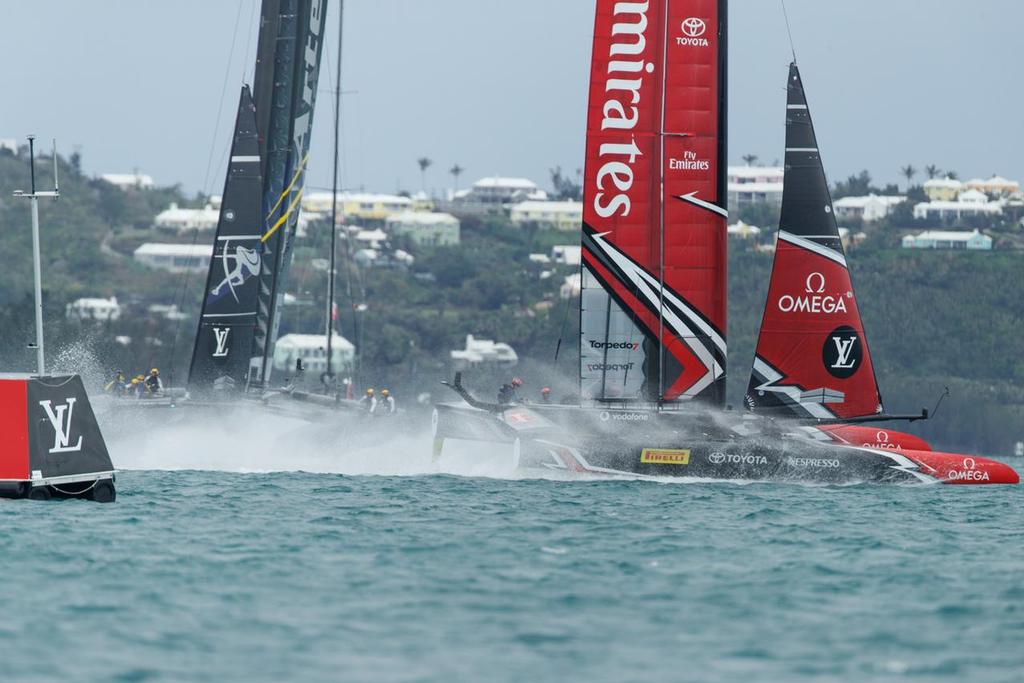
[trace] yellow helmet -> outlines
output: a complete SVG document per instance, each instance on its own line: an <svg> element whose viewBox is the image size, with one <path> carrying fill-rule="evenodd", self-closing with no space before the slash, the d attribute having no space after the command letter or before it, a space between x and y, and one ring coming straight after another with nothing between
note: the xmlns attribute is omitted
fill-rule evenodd
<svg viewBox="0 0 1024 683"><path fill-rule="evenodd" d="M389 390L387 389L385 389L381 392L383 397L388 397L390 394Z"/></svg>
<svg viewBox="0 0 1024 683"><path fill-rule="evenodd" d="M132 386L133 385L135 385L139 384L139 381L141 381L137 378L133 378L131 381Z"/></svg>
<svg viewBox="0 0 1024 683"><path fill-rule="evenodd" d="M375 395L373 394L375 393L373 388L368 388L366 391L366 395L371 396Z"/></svg>
<svg viewBox="0 0 1024 683"><path fill-rule="evenodd" d="M151 374L157 375L159 374L159 370L156 368L152 368L150 372L151 372Z"/></svg>

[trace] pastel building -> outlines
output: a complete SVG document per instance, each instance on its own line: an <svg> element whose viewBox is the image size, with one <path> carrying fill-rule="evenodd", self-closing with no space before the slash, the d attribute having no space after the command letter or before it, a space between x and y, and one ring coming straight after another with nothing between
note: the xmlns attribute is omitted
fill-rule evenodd
<svg viewBox="0 0 1024 683"><path fill-rule="evenodd" d="M513 205L510 211L510 221L519 226L535 225L542 228L570 231L577 231L581 229L583 217L583 203L572 201L539 201L529 200Z"/></svg>
<svg viewBox="0 0 1024 683"><path fill-rule="evenodd" d="M962 231L928 231L915 235L905 236L901 242L904 249L942 249L965 250L991 250L993 245L992 239L986 235L982 234L977 229L970 232Z"/></svg>

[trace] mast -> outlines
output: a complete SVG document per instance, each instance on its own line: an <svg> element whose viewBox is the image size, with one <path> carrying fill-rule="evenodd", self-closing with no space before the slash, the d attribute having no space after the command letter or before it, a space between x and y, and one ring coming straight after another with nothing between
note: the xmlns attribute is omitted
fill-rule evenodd
<svg viewBox="0 0 1024 683"><path fill-rule="evenodd" d="M14 196L30 199L31 211L34 281L35 315L35 345L37 360L37 374L41 377L45 375L45 361L43 323L43 307L41 277L41 259L39 205L38 201L40 197L59 199L58 163L55 139L53 144L54 190L38 192L36 188L34 158L34 135L29 135L30 171L30 192L27 194L22 191L15 191Z"/></svg>
<svg viewBox="0 0 1024 683"><path fill-rule="evenodd" d="M257 66L257 109L261 110L260 119L265 121L260 132L266 157L263 183L264 231L261 240L264 263L271 265L261 272L255 333L249 371L250 383L265 387L270 378L274 346L280 322L280 308L283 295L282 285L288 274L304 185L322 49L327 0L268 0L267 4L277 7L276 19L267 16L269 8L265 5L260 41L261 47L274 45L274 62L260 61ZM276 26L276 38L269 37Z"/></svg>
<svg viewBox="0 0 1024 683"><path fill-rule="evenodd" d="M339 0L338 40L336 64L334 102L334 127L332 193L332 206L330 222L330 258L327 313L326 318L327 350L327 375L330 380L334 378L332 353L333 335L333 320L335 304L337 237L337 217L339 161L342 56L344 15L344 0Z"/></svg>
<svg viewBox="0 0 1024 683"><path fill-rule="evenodd" d="M746 399L748 409L797 417L824 419L862 417L883 412L881 398L837 223L814 128L798 67L795 62L790 65L787 90L785 172L782 208L773 268Z"/></svg>
<svg viewBox="0 0 1024 683"><path fill-rule="evenodd" d="M671 403L695 400L722 406L725 397L727 240L725 119L727 0L651 0L642 4L597 0L585 171L580 356L581 394L584 400Z"/></svg>

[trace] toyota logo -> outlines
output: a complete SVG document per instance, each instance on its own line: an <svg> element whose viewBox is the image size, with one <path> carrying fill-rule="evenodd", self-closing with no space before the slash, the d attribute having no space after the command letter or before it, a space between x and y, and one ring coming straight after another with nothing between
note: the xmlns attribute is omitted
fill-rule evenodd
<svg viewBox="0 0 1024 683"><path fill-rule="evenodd" d="M715 464L719 464L723 463L726 459L726 454L719 452L713 452L708 458L711 463Z"/></svg>
<svg viewBox="0 0 1024 683"><path fill-rule="evenodd" d="M692 17L683 21L681 25L682 30L685 35L692 38L703 36L706 31L706 25L705 21L699 18Z"/></svg>
<svg viewBox="0 0 1024 683"><path fill-rule="evenodd" d="M821 273L815 272L809 275L806 281L806 293L823 293L826 286L825 276Z"/></svg>

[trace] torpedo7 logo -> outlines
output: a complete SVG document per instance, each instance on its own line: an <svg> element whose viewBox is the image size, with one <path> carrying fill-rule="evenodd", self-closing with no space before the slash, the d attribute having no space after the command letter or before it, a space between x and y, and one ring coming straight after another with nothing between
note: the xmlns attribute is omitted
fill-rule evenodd
<svg viewBox="0 0 1024 683"><path fill-rule="evenodd" d="M82 436L80 435L75 445L70 446L73 411L77 398L67 398L65 404L53 407L50 400L39 401L39 405L43 408L54 430L54 446L48 451L52 454L56 453L75 452L82 450Z"/></svg>
<svg viewBox="0 0 1024 683"><path fill-rule="evenodd" d="M825 276L818 272L813 272L807 277L803 294L795 296L787 294L780 297L777 303L779 310L784 313L818 313L831 314L848 313L846 299L853 299L853 292L826 294L827 284Z"/></svg>
<svg viewBox="0 0 1024 683"><path fill-rule="evenodd" d="M639 348L639 342L608 342L604 341L588 340L590 347L595 350L616 350L637 351Z"/></svg>
<svg viewBox="0 0 1024 683"><path fill-rule="evenodd" d="M848 325L838 328L828 335L823 346L822 357L825 368L833 376L839 379L847 379L857 372L863 360L863 347L858 332Z"/></svg>

